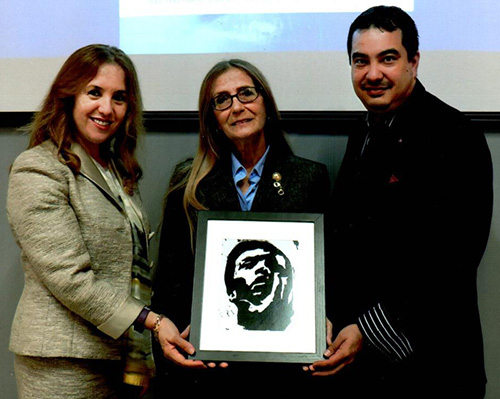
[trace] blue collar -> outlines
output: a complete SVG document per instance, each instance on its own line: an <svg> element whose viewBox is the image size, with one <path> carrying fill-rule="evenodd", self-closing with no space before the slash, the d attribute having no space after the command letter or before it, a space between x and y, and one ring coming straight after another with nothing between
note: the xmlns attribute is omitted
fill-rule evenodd
<svg viewBox="0 0 500 399"><path fill-rule="evenodd" d="M232 173L235 183L239 181L247 175L246 170L234 153L231 153ZM265 152L254 167L250 175L250 176L255 173L260 178L262 175L263 167L269 151L269 147L268 145ZM242 173L244 173L243 177L238 176Z"/></svg>
<svg viewBox="0 0 500 399"><path fill-rule="evenodd" d="M251 208L258 186L258 184L261 178L264 165L266 159L270 148L268 145L267 148L263 156L259 160L252 170L249 176L249 188L245 194L242 193L239 187L238 183L247 176L247 171L235 155L231 152L232 174L234 183L238 193L241 209L248 212Z"/></svg>

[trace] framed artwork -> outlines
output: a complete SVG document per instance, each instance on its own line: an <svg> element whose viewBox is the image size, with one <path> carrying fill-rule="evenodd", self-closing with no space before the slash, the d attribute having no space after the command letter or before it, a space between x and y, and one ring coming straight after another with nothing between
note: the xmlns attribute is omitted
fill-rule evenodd
<svg viewBox="0 0 500 399"><path fill-rule="evenodd" d="M198 217L192 314L190 339L197 351L193 358L208 361L246 361L292 363L307 363L322 359L322 355L326 345L326 329L324 273L323 214L200 211Z"/></svg>

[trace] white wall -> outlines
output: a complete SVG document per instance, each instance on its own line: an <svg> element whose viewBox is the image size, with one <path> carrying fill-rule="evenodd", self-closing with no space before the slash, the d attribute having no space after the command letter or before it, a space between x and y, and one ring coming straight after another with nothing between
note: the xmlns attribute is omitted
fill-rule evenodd
<svg viewBox="0 0 500 399"><path fill-rule="evenodd" d="M280 110L293 111L327 111L332 110L345 111L360 110L362 106L352 90L347 53L343 51L330 52L302 52L169 55L139 55L131 56L137 68L146 111L196 111L199 87L207 71L218 61L232 57L244 58L258 66L271 84ZM419 75L427 89L451 105L463 111L499 112L500 108L500 81L497 77L497 66L500 62L500 52L426 51L421 53ZM0 59L0 112L15 111L33 111L37 109L65 58Z"/></svg>

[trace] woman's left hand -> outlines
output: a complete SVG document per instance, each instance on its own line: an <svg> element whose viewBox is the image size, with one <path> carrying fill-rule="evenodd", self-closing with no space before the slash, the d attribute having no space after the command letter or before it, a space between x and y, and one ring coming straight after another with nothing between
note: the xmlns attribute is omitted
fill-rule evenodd
<svg viewBox="0 0 500 399"><path fill-rule="evenodd" d="M188 340L190 329L190 325L180 334L177 327L170 319L163 317L160 322L157 332L157 338L165 357L181 367L197 369L214 368L218 366L223 368L227 367L227 363L221 363L218 365L212 362L206 364L200 360L189 359L188 355L194 355L195 351L194 347ZM147 328L154 329L157 322L157 316L154 312L150 312L146 324Z"/></svg>
<svg viewBox="0 0 500 399"><path fill-rule="evenodd" d="M180 366L191 368L205 368L206 366L202 361L190 359L186 356L195 354L195 347L186 339L189 335L189 326L180 334L178 329L174 323L170 319L163 317L159 325L157 337L165 357Z"/></svg>

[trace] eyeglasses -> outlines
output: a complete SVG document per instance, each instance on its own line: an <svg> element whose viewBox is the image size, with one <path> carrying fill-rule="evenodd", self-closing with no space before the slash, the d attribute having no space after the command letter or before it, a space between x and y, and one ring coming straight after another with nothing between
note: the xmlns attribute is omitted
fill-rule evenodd
<svg viewBox="0 0 500 399"><path fill-rule="evenodd" d="M218 111L222 111L227 109L231 107L233 103L233 98L237 97L240 103L245 104L250 103L254 101L258 98L259 94L258 90L254 87L244 87L239 89L235 95L232 95L225 93L215 96L211 101L212 108Z"/></svg>

